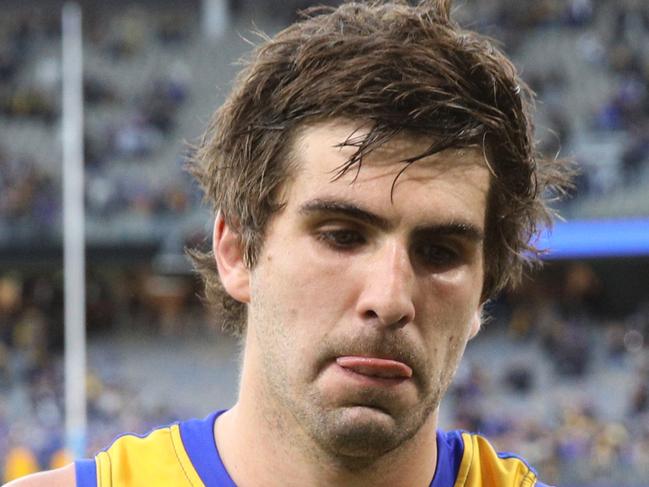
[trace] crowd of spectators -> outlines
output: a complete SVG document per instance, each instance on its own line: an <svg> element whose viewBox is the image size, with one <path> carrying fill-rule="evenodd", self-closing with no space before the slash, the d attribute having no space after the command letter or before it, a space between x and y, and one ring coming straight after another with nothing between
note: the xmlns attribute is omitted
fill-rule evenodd
<svg viewBox="0 0 649 487"><path fill-rule="evenodd" d="M501 450L521 453L535 465L546 480L559 485L587 486L592 485L635 485L647 476L649 433L649 303L640 303L616 317L604 316L598 308L602 299L598 281L589 265L566 266L559 276L503 298L490 311L492 317L476 340L476 346L489 352L476 354L471 343L467 355L467 366L459 372L445 406L445 428L460 428L485 433ZM69 458L63 451L62 365L62 284L59 276L51 274L6 274L0 281L0 470L8 478L18 472L55 465ZM156 275L147 265L89 270L87 317L90 341L100 343L105 333L135 336L145 331L151 344L163 337L220 337L195 296L197 282L188 276ZM89 454L107 445L119 431L145 432L153 426L196 414L179 408L171 386L168 399L153 404L141 387L125 378L113 359L120 351L107 351L106 360L93 355L87 381L89 424ZM609 390L611 377L624 383L621 389ZM526 351L523 359L512 359L523 346ZM195 370L195 374L212 374L209 370Z"/></svg>
<svg viewBox="0 0 649 487"><path fill-rule="evenodd" d="M599 283L587 265L568 265L561 279L534 285L499 305L493 322L486 327L504 325L496 334L506 332L508 339L491 341L488 359L472 360L470 348L468 354L471 365L459 374L452 389L450 407L452 422L457 428L485 433L502 451L517 451L537 467L546 481L558 485L586 485L627 486L644 485L648 474L649 416L649 302L639 302L633 309L619 316L611 317L601 311L608 300L598 292ZM502 360L500 368L493 363L503 356L516 358ZM519 348L526 350L522 355L516 353Z"/></svg>
<svg viewBox="0 0 649 487"><path fill-rule="evenodd" d="M57 19L51 16L39 15L28 16L25 11L20 15L3 15L0 19L0 94L0 115L11 120L21 121L29 119L37 123L43 123L51 125L56 121L58 114L58 93L53 90L51 85L43 82L42 78L27 80L25 71L29 68L30 60L39 55L35 51L35 46L40 43L56 42L60 37Z"/></svg>
<svg viewBox="0 0 649 487"><path fill-rule="evenodd" d="M504 41L505 48L509 48L516 59L525 65L524 76L542 101L539 108L543 114L539 132L543 150L549 155L556 153L576 159L583 171L577 185L576 198L582 198L592 194L601 197L612 191L631 186L648 184L647 169L649 165L649 53L646 41L649 37L649 4L635 0L615 1L572 0L567 2L555 0L536 1L533 7L511 0L493 0L480 3L487 14L478 21L481 29ZM557 53L547 52L540 54L548 59L535 59L530 64L525 58L526 39L540 37L542 43L561 33L567 40L563 49L571 54L566 62ZM612 140L611 171L602 171L602 162L597 156L582 150L576 136L585 138L584 144L594 141ZM577 106L575 100L586 98L585 106ZM642 207L637 211L647 213L647 207ZM600 173L606 174L604 182Z"/></svg>
<svg viewBox="0 0 649 487"><path fill-rule="evenodd" d="M0 277L0 483L29 472L60 465L70 458L63 448L64 442L62 338L63 307L62 296L62 276L57 273L31 273L7 272ZM118 273L90 271L87 287L87 321L90 338L128 327L137 333L148 332L157 337L187 335L183 327L200 320L206 323L196 299L193 281L166 276L154 276L149 269L136 267L122 270ZM156 425L169 423L183 414L171 404L153 404L147 397L142 400L136 387L120 376L111 359L98 360L92 356L87 382L89 434L87 439L89 452L97 451L110 442L117 433L116 424L124 431L143 432ZM206 328L193 328L192 333L210 333Z"/></svg>
<svg viewBox="0 0 649 487"><path fill-rule="evenodd" d="M530 6L514 0L467 0L456 10L461 21L497 39L522 67L523 76L539 96L538 136L544 153L576 158L582 168L574 200L648 182L647 163L649 156L649 54L646 48L649 35L649 6L639 1L545 0ZM144 7L132 6L118 11L87 12L84 24L87 56L84 86L86 109L85 159L88 218L105 223L116 217L134 215L153 219L170 215L181 217L197 212L200 204L197 190L180 175L187 153L181 149L170 155L168 141L185 139L182 111L205 94L196 90L192 62L181 55L202 41L197 13L189 9L167 7L154 14ZM0 124L9 127L34 126L51 133L48 144L57 146L60 114L60 73L58 45L60 37L59 20L50 9L9 12L0 18ZM56 237L61 208L60 148L54 146L31 155L29 134L24 140L0 140L0 217L3 222L24 230L42 241L48 228ZM305 8L315 2L303 1L287 2L267 13L256 1L229 2L233 23L253 11L275 17L276 23L292 20L296 8ZM130 84L106 75L106 66L137 71L147 64L151 50L180 54L175 62L161 63L150 70L144 83ZM602 161L595 155L581 152L579 139L605 140L618 134L613 150L607 156L613 171L601 171ZM564 50L572 52L569 66L554 53L530 50L531 45L544 43L553 36L565 39ZM589 97L592 72L607 88ZM586 96L586 107L575 105L575 100ZM580 76L570 72L570 66L584 70ZM529 52L535 52L535 59L527 59Z"/></svg>
<svg viewBox="0 0 649 487"><path fill-rule="evenodd" d="M0 213L2 222L0 226L5 234L16 240L21 239L20 230L30 226L46 232L51 231L59 222L60 207L61 203L60 188L53 176L28 157L19 157L11 156L0 147Z"/></svg>
<svg viewBox="0 0 649 487"><path fill-rule="evenodd" d="M84 51L93 61L86 63L84 77L85 123L84 147L87 211L89 220L106 220L111 217L129 215L150 217L185 214L198 206L198 191L181 175L186 153L167 154L168 141L182 139L177 133L180 115L191 96L188 68L176 55L176 61L148 68L150 77L138 84L120 82L119 77L107 77L103 74L114 65L116 69L136 71L147 63L148 49L155 46L163 52L176 52L186 46L193 28L190 16L163 10L153 15L136 7L120 12L88 12L84 19L86 45ZM0 19L0 125L6 128L5 137L0 137L0 223L4 239L25 237L37 243L60 236L62 180L60 137L61 115L60 19L51 10L47 16L37 7L5 13ZM33 135L42 133L49 134L41 139Z"/></svg>
<svg viewBox="0 0 649 487"><path fill-rule="evenodd" d="M459 376L450 399L452 426L485 432L501 449L519 451L533 462L548 481L584 485L599 479L618 486L646 479L649 468L649 363L647 356L649 309L642 306L621 318L605 322L597 308L597 290L586 268L574 268L562 286L563 297L547 296L547 288L517 296L502 304L491 325L506 324L510 339L500 345L511 349L531 343L541 350L554 386L587 384L598 380L596 369L620 370L633 385L626 396L607 398L623 403L622 413L614 416L603 411L595 399L571 397L548 405L545 415L512 414L507 408L496 410L490 406L542 395L541 367L517 362L498 372L475 363ZM649 126L649 3L640 1L546 0L530 3L513 0L465 0L458 12L467 23L496 38L524 66L523 75L540 97L539 137L546 155L575 156L582 167L575 200L643 184L648 186ZM96 17L89 11L84 24L87 52L95 57L83 76L87 117L84 147L88 217L100 221L131 214L153 219L191 214L199 205L198 194L187 176L179 176L186 153L165 154L166 141L180 138L182 114L191 100L200 96L191 80L191 65L181 62L156 67L143 85L125 85L105 75L97 66L144 66L150 47L167 52L181 52L200 40L197 20L185 11L148 12L135 7L120 14L104 12ZM60 75L58 58L49 47L59 45L59 19L44 11L29 9L0 15L0 125L28 134L24 140L0 139L0 241L22 241L59 234L61 205L60 149L31 153L30 127L56 135L60 127ZM19 273L0 277L0 473L7 479L20 473L63 463L61 340L62 312L60 276L26 278ZM90 334L122 328L124 323L166 335L187 333L183 324L202 315L188 280L150 275L147 271L133 270L109 278L90 276L88 299ZM117 431L145 431L151 426L175 419L181 414L164 404L151 408L138 401L136 388L110 372L108 364L89 373L89 454L108 443ZM525 58L530 43L562 34L586 71L577 81L567 68L547 52L549 60ZM603 182L596 157L580 153L579 138L615 139L614 170ZM587 91L590 73L597 73L606 87L604 95L590 98L583 110L573 109L574 90ZM306 8L313 2L295 0L269 12L282 22L294 19L294 7ZM250 2L230 2L234 14L244 16ZM149 172L128 172L147 167ZM546 296L540 302L529 296Z"/></svg>

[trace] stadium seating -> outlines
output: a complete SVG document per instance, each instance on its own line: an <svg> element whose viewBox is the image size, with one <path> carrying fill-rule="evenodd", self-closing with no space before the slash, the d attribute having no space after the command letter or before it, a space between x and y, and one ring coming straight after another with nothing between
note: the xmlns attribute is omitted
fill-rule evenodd
<svg viewBox="0 0 649 487"><path fill-rule="evenodd" d="M192 145L227 92L237 68L235 61L250 48L241 36L252 38L249 11L255 1L232 2L238 15L220 38L207 41L201 34L198 14L179 1L155 12L144 5L133 10L88 12L84 53L86 101L85 126L87 233L90 244L102 244L116 255L130 242L143 242L177 254L188 240L207 235L211 215L201 206L199 192L182 168ZM469 347L467 360L441 413L443 427L463 427L486 432L501 449L518 451L537 465L546 480L563 485L588 486L599 480L616 486L645 484L649 471L649 364L646 359L649 319L647 302L612 319L590 313L562 313L558 298L531 305L524 294L499 303L493 320ZM649 7L643 2L578 0L534 2L534 6L515 0L464 0L457 18L502 41L539 97L537 135L547 156L575 157L582 169L574 198L560 209L569 219L649 216L649 70L645 68L649 43ZM214 329L194 296L196 283L188 276L175 276L180 282L157 282L149 261L121 267L110 264L89 279L89 453L107 444L118 431L142 431L180 417L207 414L207 408L226 407L234 399L237 344ZM31 248L30 260L42 244L59 245L61 233L60 60L58 20L54 13L35 15L19 2L0 17L0 110L0 248ZM61 288L59 271L5 267L0 274L0 473L12 471L8 458L33 459L18 446L28 448L41 469L60 458L62 445ZM164 306L154 289L164 284L178 290L179 307ZM255 19L264 31L275 31L292 13L278 11L275 18ZM171 356L167 350L176 336L184 339ZM552 283L541 288L541 295L552 295Z"/></svg>

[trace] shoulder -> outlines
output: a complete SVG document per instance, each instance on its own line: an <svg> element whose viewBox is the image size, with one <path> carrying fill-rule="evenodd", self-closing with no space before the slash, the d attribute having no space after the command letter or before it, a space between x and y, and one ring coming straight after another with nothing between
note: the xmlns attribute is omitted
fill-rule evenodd
<svg viewBox="0 0 649 487"><path fill-rule="evenodd" d="M95 455L95 475L100 486L119 486L138 485L175 486L194 485L201 485L200 480L192 465L191 461L186 451L178 422L174 424L157 428L143 435L129 434L121 435L107 448Z"/></svg>
<svg viewBox="0 0 649 487"><path fill-rule="evenodd" d="M510 453L498 452L486 438L478 434L463 432L450 432L449 436L456 439L457 447L462 449L460 465L458 471L457 479L460 485L485 485L484 479L492 479L493 485L517 487L546 487L538 479L537 472L520 456Z"/></svg>
<svg viewBox="0 0 649 487"><path fill-rule="evenodd" d="M13 481L5 485L4 487L76 487L76 482L75 467L73 463L64 467L54 470L39 473L27 476Z"/></svg>
<svg viewBox="0 0 649 487"><path fill-rule="evenodd" d="M125 433L116 437L109 446L97 454L96 459L106 456L110 456L114 459L122 457L125 455L131 456L152 455L156 456L164 451L174 448L174 443L181 443L178 424L176 423L170 425L160 426L143 434Z"/></svg>

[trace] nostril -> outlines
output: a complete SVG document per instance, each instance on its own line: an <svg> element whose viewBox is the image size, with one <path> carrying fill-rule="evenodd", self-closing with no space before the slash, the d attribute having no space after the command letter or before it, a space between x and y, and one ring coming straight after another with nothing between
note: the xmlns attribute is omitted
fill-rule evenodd
<svg viewBox="0 0 649 487"><path fill-rule="evenodd" d="M408 316L407 315L403 315L396 323L395 321L395 326L398 328L400 328L406 325L410 320Z"/></svg>
<svg viewBox="0 0 649 487"><path fill-rule="evenodd" d="M393 327L400 328L408 324L411 318L408 313L400 315L385 313L380 313L372 309L368 309L363 314L363 319L369 323L374 323L383 327Z"/></svg>
<svg viewBox="0 0 649 487"><path fill-rule="evenodd" d="M364 318L369 320L378 319L379 317L378 315L375 311L370 309L371 310L366 310L364 314Z"/></svg>
<svg viewBox="0 0 649 487"><path fill-rule="evenodd" d="M405 314L400 317L401 318L391 320L390 322L384 324L389 326L392 328L401 328L408 324L409 320L410 322L410 317Z"/></svg>

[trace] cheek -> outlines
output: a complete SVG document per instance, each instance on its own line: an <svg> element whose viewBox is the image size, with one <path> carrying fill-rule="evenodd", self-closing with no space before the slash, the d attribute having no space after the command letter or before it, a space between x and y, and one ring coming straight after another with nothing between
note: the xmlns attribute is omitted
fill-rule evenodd
<svg viewBox="0 0 649 487"><path fill-rule="evenodd" d="M278 298L283 302L291 316L297 322L338 319L345 309L349 309L354 300L353 283L353 273L348 263L332 258L326 254L310 236L306 236L297 245L293 246L291 255L283 255L281 259L275 254L272 270L266 278L272 279L278 292Z"/></svg>
<svg viewBox="0 0 649 487"><path fill-rule="evenodd" d="M426 310L427 318L432 317L439 324L446 335L461 342L467 339L475 322L475 317L480 307L483 278L482 265L477 262L475 264L456 269L453 272L432 277L426 292Z"/></svg>
<svg viewBox="0 0 649 487"><path fill-rule="evenodd" d="M479 300L477 293L466 288L471 286L441 285L437 282L430 291L434 299L429 299L422 317L422 334L429 353L430 365L434 372L441 377L445 375L452 376L457 365L463 353L470 334Z"/></svg>
<svg viewBox="0 0 649 487"><path fill-rule="evenodd" d="M453 269L449 271L432 276L430 282L432 295L438 296L445 301L455 303L455 306L478 306L482 290L484 278L484 274L482 250L475 252L471 262Z"/></svg>
<svg viewBox="0 0 649 487"><path fill-rule="evenodd" d="M291 350L285 351L292 356L299 352L305 358L316 354L313 350L337 324L344 321L345 310L349 309L352 296L350 280L346 278L344 267L325 260L322 256L314 255L307 246L293 246L290 256L280 249L274 252L269 250L253 273L251 281L252 303L256 303L255 309L249 318L255 321L256 328L267 328L269 323L273 323L272 327L280 330L266 329L265 334L275 336L277 341L285 345L290 343Z"/></svg>
<svg viewBox="0 0 649 487"><path fill-rule="evenodd" d="M455 331L441 336L437 335L434 342L429 348L430 353L428 366L429 368L430 386L439 393L444 391L448 388L454 377L464 352L467 341L466 336L462 331Z"/></svg>

